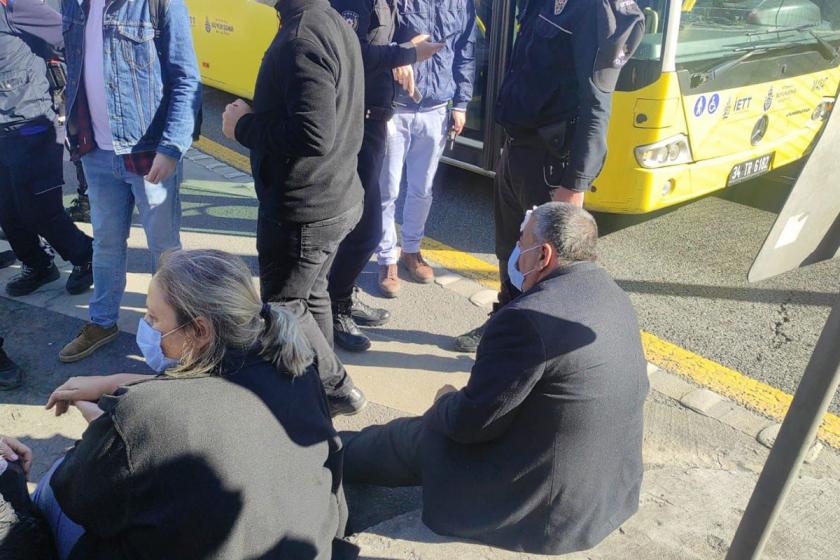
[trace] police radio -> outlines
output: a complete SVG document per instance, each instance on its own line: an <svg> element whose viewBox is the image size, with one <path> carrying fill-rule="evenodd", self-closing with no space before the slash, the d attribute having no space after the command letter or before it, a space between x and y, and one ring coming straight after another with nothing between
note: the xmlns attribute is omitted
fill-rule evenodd
<svg viewBox="0 0 840 560"><path fill-rule="evenodd" d="M47 77L50 87L50 91L59 94L63 93L67 83L67 77L64 64L58 58L54 58L47 61Z"/></svg>
<svg viewBox="0 0 840 560"><path fill-rule="evenodd" d="M457 137L457 133L454 127L450 127L448 134L448 147L449 151L453 150L455 145L455 141Z"/></svg>
<svg viewBox="0 0 840 560"><path fill-rule="evenodd" d="M52 58L47 60L47 78L54 107L58 115L58 122L63 125L66 117L64 113L62 100L67 83L66 69L63 63L57 58Z"/></svg>

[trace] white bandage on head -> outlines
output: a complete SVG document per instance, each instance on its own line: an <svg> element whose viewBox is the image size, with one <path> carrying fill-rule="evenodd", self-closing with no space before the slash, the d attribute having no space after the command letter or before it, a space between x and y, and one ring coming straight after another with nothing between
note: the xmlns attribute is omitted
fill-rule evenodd
<svg viewBox="0 0 840 560"><path fill-rule="evenodd" d="M535 211L538 207L533 205L532 209L527 210L526 212L523 220L520 227L520 233L524 232L525 229L531 218L533 211Z"/></svg>

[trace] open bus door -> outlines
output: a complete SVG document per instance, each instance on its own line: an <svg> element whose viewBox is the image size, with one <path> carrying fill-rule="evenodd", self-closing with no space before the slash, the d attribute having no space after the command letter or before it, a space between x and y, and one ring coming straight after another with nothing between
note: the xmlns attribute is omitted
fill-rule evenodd
<svg viewBox="0 0 840 560"><path fill-rule="evenodd" d="M504 78L513 41L515 0L476 0L477 27L475 93L467 112L467 123L463 134L456 140L454 148L446 151L442 160L446 163L485 175L492 175L496 165L504 138L503 130L495 122L495 110L499 89Z"/></svg>

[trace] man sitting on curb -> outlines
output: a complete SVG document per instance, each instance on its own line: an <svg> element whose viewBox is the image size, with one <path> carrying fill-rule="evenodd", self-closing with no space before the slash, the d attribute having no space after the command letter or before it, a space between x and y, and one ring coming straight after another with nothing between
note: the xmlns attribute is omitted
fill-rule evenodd
<svg viewBox="0 0 840 560"><path fill-rule="evenodd" d="M524 294L491 317L467 385L462 391L445 390L423 418L404 418L354 434L345 434L345 481L390 486L423 485L423 522L437 533L475 540L511 550L545 554L561 554L593 547L637 511L642 477L643 405L649 387L637 320L629 298L596 262L597 225L590 214L572 204L551 202L538 207L526 223L520 240L521 254L512 267L512 277Z"/></svg>

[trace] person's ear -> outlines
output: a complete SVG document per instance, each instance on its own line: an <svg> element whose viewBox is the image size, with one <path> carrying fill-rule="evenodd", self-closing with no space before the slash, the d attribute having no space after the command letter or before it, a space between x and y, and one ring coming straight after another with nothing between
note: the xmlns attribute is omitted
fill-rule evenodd
<svg viewBox="0 0 840 560"><path fill-rule="evenodd" d="M544 270L550 266L554 261L556 256L556 252L554 248L551 244L546 242L541 245L541 263L539 264L540 270Z"/></svg>
<svg viewBox="0 0 840 560"><path fill-rule="evenodd" d="M211 324L209 320L202 316L198 316L193 322L192 329L196 348L203 348L209 345L215 335Z"/></svg>

